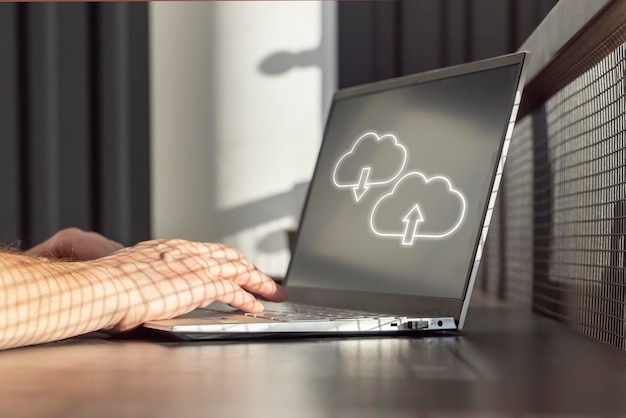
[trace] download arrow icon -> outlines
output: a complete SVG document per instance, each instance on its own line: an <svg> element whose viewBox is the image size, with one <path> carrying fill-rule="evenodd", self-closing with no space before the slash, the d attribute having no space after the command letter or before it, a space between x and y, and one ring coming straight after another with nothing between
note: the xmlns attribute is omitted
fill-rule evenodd
<svg viewBox="0 0 626 418"><path fill-rule="evenodd" d="M371 167L363 167L360 173L358 184L354 186L353 191L355 197L356 203L362 198L369 188L368 184L369 174L370 176Z"/></svg>
<svg viewBox="0 0 626 418"><path fill-rule="evenodd" d="M424 221L424 219L417 203L411 209L407 212L402 221L404 224L404 231L403 236L402 245L408 246L412 246L417 235L418 224Z"/></svg>

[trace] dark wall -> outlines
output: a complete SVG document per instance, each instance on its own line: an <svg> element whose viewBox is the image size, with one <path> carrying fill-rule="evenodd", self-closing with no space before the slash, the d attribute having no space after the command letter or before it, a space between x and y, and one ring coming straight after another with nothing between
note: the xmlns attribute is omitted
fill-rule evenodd
<svg viewBox="0 0 626 418"><path fill-rule="evenodd" d="M353 1L339 2L339 86L343 88L354 85L494 56L515 51L523 42L556 3L556 0L404 0L400 1Z"/></svg>
<svg viewBox="0 0 626 418"><path fill-rule="evenodd" d="M44 239L63 227L74 226L97 231L126 244L150 237L149 196L149 137L148 20L146 4L104 4L66 3L20 4L0 4L0 207L0 245L22 240L25 247Z"/></svg>

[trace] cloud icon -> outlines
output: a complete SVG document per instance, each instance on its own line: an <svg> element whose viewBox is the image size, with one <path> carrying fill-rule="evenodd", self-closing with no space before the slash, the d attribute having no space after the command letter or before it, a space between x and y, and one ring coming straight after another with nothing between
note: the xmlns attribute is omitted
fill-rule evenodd
<svg viewBox="0 0 626 418"><path fill-rule="evenodd" d="M454 188L450 180L442 176L428 177L419 172L410 172L399 179L390 192L382 196L373 206L370 218L370 228L376 236L397 238L402 241L402 245L411 246L416 239L438 239L447 237L459 228L465 218L466 200L462 193Z"/></svg>
<svg viewBox="0 0 626 418"><path fill-rule="evenodd" d="M376 186L390 183L396 179L403 170L407 160L407 150L392 133L380 136L374 132L367 132L357 139L350 150L341 156L335 165L332 176L333 184L338 188L348 188L353 190L355 201L358 202L366 193L370 186Z"/></svg>

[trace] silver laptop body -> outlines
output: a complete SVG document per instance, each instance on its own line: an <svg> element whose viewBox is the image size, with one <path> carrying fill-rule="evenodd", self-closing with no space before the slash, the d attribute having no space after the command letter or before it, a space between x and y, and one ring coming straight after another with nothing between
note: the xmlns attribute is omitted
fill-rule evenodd
<svg viewBox="0 0 626 418"><path fill-rule="evenodd" d="M463 328L509 146L521 96L528 53L523 52L340 90L334 96L316 166L302 214L297 240L285 281L289 296L288 304L265 303L265 312L260 315L245 315L225 305L215 304L175 319L154 321L143 324L148 328L179 333L195 338L213 338L280 333L306 334L315 333L386 333L455 330ZM298 312L291 311L292 304L300 305Z"/></svg>

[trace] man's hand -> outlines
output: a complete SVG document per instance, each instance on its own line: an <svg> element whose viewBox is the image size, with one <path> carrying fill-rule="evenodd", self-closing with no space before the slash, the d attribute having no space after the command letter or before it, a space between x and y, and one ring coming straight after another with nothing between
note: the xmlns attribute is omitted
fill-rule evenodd
<svg viewBox="0 0 626 418"><path fill-rule="evenodd" d="M79 274L84 275L97 271L104 273L107 278L118 282L128 296L129 305L125 315L113 327L113 331L125 331L136 327L149 320L167 319L184 314L198 307L203 307L214 301L226 303L242 310L251 312L262 311L262 305L253 294L272 301L284 301L287 297L286 291L259 270L237 250L226 245L207 243L200 243L181 240L157 240L143 242L129 248L122 249L106 257L84 263Z"/></svg>
<svg viewBox="0 0 626 418"><path fill-rule="evenodd" d="M24 252L27 255L52 259L71 261L82 261L91 260L106 256L124 247L120 243L110 240L100 234L93 232L87 232L77 228L68 228L60 231L47 240Z"/></svg>
<svg viewBox="0 0 626 418"><path fill-rule="evenodd" d="M259 271L234 248L219 244L199 243L182 240L160 240L143 242L129 248L118 249L120 245L94 233L88 233L75 229L62 231L44 243L28 251L33 257L9 252L0 254L0 284L4 297L4 303L0 304L0 349L53 341L103 329L123 331L137 327L146 321L171 318L218 300L245 311L262 311L262 306L255 296L274 301L284 301L287 297L287 293L270 278ZM75 260L90 260L70 262L42 260L42 256L54 259Z"/></svg>

